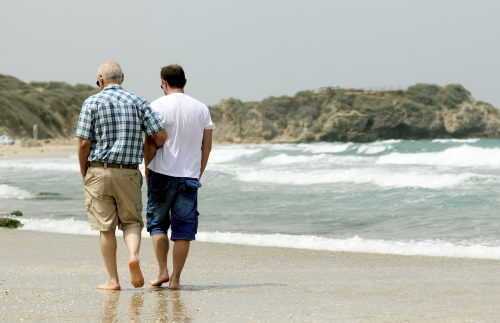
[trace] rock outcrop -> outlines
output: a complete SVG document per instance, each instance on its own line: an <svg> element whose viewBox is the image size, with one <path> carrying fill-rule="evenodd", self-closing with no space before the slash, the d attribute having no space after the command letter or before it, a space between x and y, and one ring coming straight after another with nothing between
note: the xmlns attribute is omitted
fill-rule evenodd
<svg viewBox="0 0 500 323"><path fill-rule="evenodd" d="M475 100L461 85L452 84L444 87L426 84L418 84L405 90L372 92L350 89L338 89L316 94L311 91L301 91L294 97L271 97L259 102L245 102L232 98L223 100L217 105L209 107L213 120L217 127L214 133L214 140L221 142L251 143L272 142L308 142L319 141L368 142L389 139L403 139L412 140L442 138L500 138L500 111L487 103Z"/></svg>
<svg viewBox="0 0 500 323"><path fill-rule="evenodd" d="M13 229L20 227L24 226L23 225L20 221L14 219L6 218L0 218L0 228L3 227Z"/></svg>
<svg viewBox="0 0 500 323"><path fill-rule="evenodd" d="M32 82L28 84L21 81L14 77L0 74L0 134L6 133L15 138L32 137L34 124L38 124L38 139L44 139L59 138L73 136L75 131L82 103L86 98L100 90L94 86L78 84L74 86L61 82Z"/></svg>

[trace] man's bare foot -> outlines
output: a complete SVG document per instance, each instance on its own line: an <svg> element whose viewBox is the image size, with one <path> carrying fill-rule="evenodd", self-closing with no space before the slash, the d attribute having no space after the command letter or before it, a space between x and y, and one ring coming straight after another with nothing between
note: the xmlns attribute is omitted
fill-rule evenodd
<svg viewBox="0 0 500 323"><path fill-rule="evenodd" d="M136 288L142 287L144 284L144 279L139 265L139 261L136 259L131 259L133 260L129 260L129 268L131 276L131 281L132 285Z"/></svg>
<svg viewBox="0 0 500 323"><path fill-rule="evenodd" d="M152 286L158 287L165 283L169 281L169 276L167 271L165 274L159 274L156 280L153 280L149 282Z"/></svg>
<svg viewBox="0 0 500 323"><path fill-rule="evenodd" d="M98 289L109 290L120 290L121 288L117 281L112 281L110 280L104 284L97 286Z"/></svg>
<svg viewBox="0 0 500 323"><path fill-rule="evenodd" d="M180 289L180 277L175 278L173 275L172 276L169 283L169 288L172 290L176 290Z"/></svg>

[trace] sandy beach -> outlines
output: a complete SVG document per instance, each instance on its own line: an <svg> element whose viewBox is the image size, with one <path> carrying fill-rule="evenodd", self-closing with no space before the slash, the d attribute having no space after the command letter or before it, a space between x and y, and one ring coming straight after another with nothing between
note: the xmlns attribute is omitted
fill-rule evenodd
<svg viewBox="0 0 500 323"><path fill-rule="evenodd" d="M0 321L54 321L89 322L93 321L110 322L129 320L133 322L167 321L184 322L456 322L500 322L500 278L500 261L471 259L406 256L334 252L194 242L182 278L180 291L148 287L134 289L129 282L126 247L123 242L119 240L118 259L122 290L118 292L101 291L94 288L108 278L101 258L97 237L0 229L0 271L2 275L0 285ZM146 280L156 277L156 268L151 239L144 239L141 251L141 265Z"/></svg>
<svg viewBox="0 0 500 323"><path fill-rule="evenodd" d="M37 146L33 147L23 147L18 143L13 145L1 144L0 147L0 159L24 159L47 158L64 158L70 155L77 155L78 141L73 138L69 138L67 139L39 140L37 142Z"/></svg>

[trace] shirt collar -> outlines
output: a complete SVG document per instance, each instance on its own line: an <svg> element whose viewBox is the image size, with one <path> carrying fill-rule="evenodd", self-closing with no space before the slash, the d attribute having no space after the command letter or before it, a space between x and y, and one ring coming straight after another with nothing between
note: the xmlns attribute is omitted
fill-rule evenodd
<svg viewBox="0 0 500 323"><path fill-rule="evenodd" d="M113 84L106 86L103 90L103 91L108 90L114 90L118 89L123 90L123 87L121 85L117 84Z"/></svg>

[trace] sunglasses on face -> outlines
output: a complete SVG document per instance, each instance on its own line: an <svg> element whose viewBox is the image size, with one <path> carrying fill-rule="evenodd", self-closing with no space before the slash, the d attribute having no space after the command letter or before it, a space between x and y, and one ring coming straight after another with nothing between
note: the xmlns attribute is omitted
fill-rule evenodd
<svg viewBox="0 0 500 323"><path fill-rule="evenodd" d="M100 86L99 78L96 82L96 84L99 88ZM99 77L102 77L100 74Z"/></svg>

